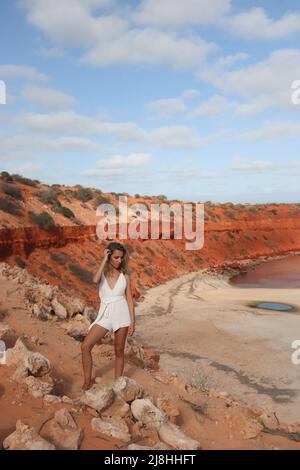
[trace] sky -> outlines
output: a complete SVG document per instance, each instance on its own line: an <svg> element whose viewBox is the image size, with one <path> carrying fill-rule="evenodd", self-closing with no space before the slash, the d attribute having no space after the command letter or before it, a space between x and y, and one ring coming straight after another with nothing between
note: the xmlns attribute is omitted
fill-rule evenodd
<svg viewBox="0 0 300 470"><path fill-rule="evenodd" d="M232 0L43 0L0 0L0 80L6 89L6 103L0 105L0 152L1 170L20 174L47 184L81 185L103 190L145 195L164 195L171 199L239 203L300 202L300 5L298 0L274 1Z"/></svg>

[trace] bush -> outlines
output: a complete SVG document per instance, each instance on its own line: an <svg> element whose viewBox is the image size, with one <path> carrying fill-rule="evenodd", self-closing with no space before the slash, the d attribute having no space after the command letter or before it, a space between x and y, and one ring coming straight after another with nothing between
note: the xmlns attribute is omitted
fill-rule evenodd
<svg viewBox="0 0 300 470"><path fill-rule="evenodd" d="M79 200L83 202L86 202L92 199L93 198L93 194L92 190L88 188L84 188L80 187L79 189L75 191L74 196Z"/></svg>
<svg viewBox="0 0 300 470"><path fill-rule="evenodd" d="M23 184L35 187L38 184L36 183L41 183L37 180L33 180L29 178L24 177L18 174L13 174L10 176L12 176L14 180L20 182L22 184Z"/></svg>
<svg viewBox="0 0 300 470"><path fill-rule="evenodd" d="M4 192L6 194L17 199L23 199L22 196L22 192L19 188L14 185L8 184L6 184L6 183L2 185L2 189Z"/></svg>
<svg viewBox="0 0 300 470"><path fill-rule="evenodd" d="M17 255L15 258L15 260L18 266L22 268L25 268L26 264L26 263L21 257Z"/></svg>
<svg viewBox="0 0 300 470"><path fill-rule="evenodd" d="M68 255L66 253L60 252L62 253L50 253L51 258L56 262L61 265L65 265L68 259Z"/></svg>
<svg viewBox="0 0 300 470"><path fill-rule="evenodd" d="M70 270L73 274L84 282L88 284L92 284L93 281L92 280L93 276L92 273L75 263L69 265Z"/></svg>
<svg viewBox="0 0 300 470"><path fill-rule="evenodd" d="M55 223L51 215L48 213L44 211L42 213L38 214L34 213L33 211L29 211L28 214L32 222L38 225L43 229L48 230L54 227Z"/></svg>
<svg viewBox="0 0 300 470"><path fill-rule="evenodd" d="M60 203L57 199L57 194L55 190L53 189L41 190L35 193L39 200L45 204L56 204L60 205Z"/></svg>
<svg viewBox="0 0 300 470"><path fill-rule="evenodd" d="M61 214L66 217L69 218L74 218L75 216L75 215L72 210L64 206L62 206L61 209Z"/></svg>
<svg viewBox="0 0 300 470"><path fill-rule="evenodd" d="M93 206L95 210L100 204L110 203L110 199L108 197L101 195L97 195L95 198Z"/></svg>
<svg viewBox="0 0 300 470"><path fill-rule="evenodd" d="M0 199L0 210L12 214L12 215L21 216L21 211L19 206L8 196L5 197Z"/></svg>
<svg viewBox="0 0 300 470"><path fill-rule="evenodd" d="M6 171L2 171L1 174L1 178L8 182L13 182L13 179L10 174Z"/></svg>

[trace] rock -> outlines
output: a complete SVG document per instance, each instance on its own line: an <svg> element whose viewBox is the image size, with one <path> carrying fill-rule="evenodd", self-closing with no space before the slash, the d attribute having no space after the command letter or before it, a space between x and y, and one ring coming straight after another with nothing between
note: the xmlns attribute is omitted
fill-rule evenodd
<svg viewBox="0 0 300 470"><path fill-rule="evenodd" d="M27 385L28 389L32 396L36 398L40 398L51 393L53 389L53 381L51 380L52 383L42 381L33 376L28 376L28 377L24 379L24 383Z"/></svg>
<svg viewBox="0 0 300 470"><path fill-rule="evenodd" d="M145 399L138 399L134 400L131 404L131 409L132 413L135 418L143 423L156 428L167 421L167 415L158 408L147 398Z"/></svg>
<svg viewBox="0 0 300 470"><path fill-rule="evenodd" d="M200 443L197 441L192 439L184 434L176 424L169 422L162 424L158 429L158 434L161 440L173 447L173 448L181 450L196 450L200 448Z"/></svg>
<svg viewBox="0 0 300 470"><path fill-rule="evenodd" d="M86 390L82 399L82 403L95 409L99 412L103 410L112 404L114 400L115 395L113 390L110 386L104 385L94 384L90 389Z"/></svg>
<svg viewBox="0 0 300 470"><path fill-rule="evenodd" d="M78 313L82 314L84 312L85 306L84 302L79 298L77 297L71 296L67 297L67 296L61 293L60 292L57 296L58 300L59 301L61 305L63 305L66 310L67 314L67 316L71 318L72 317L76 314Z"/></svg>
<svg viewBox="0 0 300 470"><path fill-rule="evenodd" d="M97 310L94 309L94 308L87 306L84 309L83 316L91 323L95 320L98 314Z"/></svg>
<svg viewBox="0 0 300 470"><path fill-rule="evenodd" d="M125 421L121 417L113 416L115 417L101 418L92 418L91 423L93 431L94 430L107 435L118 439L127 442L130 440L130 435L128 427Z"/></svg>
<svg viewBox="0 0 300 470"><path fill-rule="evenodd" d="M51 314L52 308L48 305L38 305L36 302L33 306L32 311L33 315L40 320L43 321L49 320L52 316Z"/></svg>
<svg viewBox="0 0 300 470"><path fill-rule="evenodd" d="M18 420L16 424L16 430L6 438L3 442L3 448L7 450L55 450L55 446L42 437L32 428Z"/></svg>
<svg viewBox="0 0 300 470"><path fill-rule="evenodd" d="M27 356L24 362L25 365L32 375L37 376L43 376L49 373L51 369L51 365L49 360L44 356L38 352L30 352Z"/></svg>
<svg viewBox="0 0 300 470"><path fill-rule="evenodd" d="M83 438L83 432L81 429L77 429L77 426L72 416L67 409L63 408L56 412L54 418L49 425L48 432L50 439L55 445L57 449L62 450L78 450L80 444Z"/></svg>
<svg viewBox="0 0 300 470"><path fill-rule="evenodd" d="M22 383L27 376L28 378L28 371L27 367L25 367L24 363L21 363L15 371L11 378L15 381L19 383Z"/></svg>
<svg viewBox="0 0 300 470"><path fill-rule="evenodd" d="M117 379L116 379L113 385L113 389L116 395L121 398L125 401L129 403L135 400L144 396L144 389L142 385L141 385L133 379L125 376L121 376Z"/></svg>
<svg viewBox="0 0 300 470"><path fill-rule="evenodd" d="M53 308L55 315L61 319L66 319L68 315L66 308L58 301L56 297L55 297L51 300L51 304Z"/></svg>
<svg viewBox="0 0 300 470"><path fill-rule="evenodd" d="M170 450L170 447L164 443L162 442L158 442L155 446L149 447L151 446L145 446L136 444L132 444L128 445L128 450Z"/></svg>
<svg viewBox="0 0 300 470"><path fill-rule="evenodd" d="M20 338L18 338L16 342L14 347L6 350L6 363L9 367L11 365L23 363L27 357L30 353L30 352Z"/></svg>
<svg viewBox="0 0 300 470"><path fill-rule="evenodd" d="M118 416L122 418L126 416L130 410L130 405L121 398L117 397L114 401L111 406L110 406L102 412L103 417L104 416Z"/></svg>
<svg viewBox="0 0 300 470"><path fill-rule="evenodd" d="M62 400L59 396L48 394L44 396L44 401L48 403L61 403L62 401Z"/></svg>
<svg viewBox="0 0 300 470"><path fill-rule="evenodd" d="M69 321L64 327L68 335L76 339L83 337L87 334L90 323L86 318L81 315L76 316L76 317Z"/></svg>
<svg viewBox="0 0 300 470"><path fill-rule="evenodd" d="M62 402L68 404L73 404L73 400L69 397L67 396L63 396L62 398Z"/></svg>
<svg viewBox="0 0 300 470"><path fill-rule="evenodd" d="M0 340L5 341L6 341L8 337L14 334L14 331L9 325L5 324L1 324L0 322Z"/></svg>
<svg viewBox="0 0 300 470"><path fill-rule="evenodd" d="M160 356L149 348L144 347L136 342L133 338L128 338L125 345L125 354L127 358L140 367L145 368L152 370L156 370L160 367L158 365Z"/></svg>

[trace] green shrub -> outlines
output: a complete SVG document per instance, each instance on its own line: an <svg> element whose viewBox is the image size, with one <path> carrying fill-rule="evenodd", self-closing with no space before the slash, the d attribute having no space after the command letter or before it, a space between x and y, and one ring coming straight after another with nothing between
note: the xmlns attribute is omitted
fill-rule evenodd
<svg viewBox="0 0 300 470"><path fill-rule="evenodd" d="M75 215L72 210L64 206L63 207L62 205L61 210L62 215L68 218L74 218L75 216Z"/></svg>
<svg viewBox="0 0 300 470"><path fill-rule="evenodd" d="M38 184L36 183L41 183L37 180L33 180L29 178L24 177L18 174L13 174L10 176L12 176L14 180L20 182L22 184L23 184L35 187Z"/></svg>
<svg viewBox="0 0 300 470"><path fill-rule="evenodd" d="M7 196L4 196L6 197L0 199L0 210L12 214L12 215L21 216L21 212L20 208L11 197Z"/></svg>
<svg viewBox="0 0 300 470"><path fill-rule="evenodd" d="M79 200L83 202L86 202L92 199L93 197L93 193L91 189L90 188L86 188L80 187L79 189L74 192L74 196Z"/></svg>
<svg viewBox="0 0 300 470"><path fill-rule="evenodd" d="M65 265L68 259L68 255L66 253L60 252L62 253L50 253L51 258L60 265Z"/></svg>
<svg viewBox="0 0 300 470"><path fill-rule="evenodd" d="M38 225L43 229L48 230L54 227L55 223L51 215L48 213L44 211L42 213L38 214L34 213L33 211L29 211L28 214L32 222Z"/></svg>
<svg viewBox="0 0 300 470"><path fill-rule="evenodd" d="M73 274L84 282L88 284L92 284L93 274L76 263L72 263L74 264L70 264L69 267L70 270Z"/></svg>
<svg viewBox="0 0 300 470"><path fill-rule="evenodd" d="M55 189L47 189L45 190L41 190L35 193L35 194L42 203L47 204L60 204L60 203L57 199L57 194Z"/></svg>
<svg viewBox="0 0 300 470"><path fill-rule="evenodd" d="M13 182L13 179L11 175L6 171L2 171L1 174L1 178L7 182Z"/></svg>
<svg viewBox="0 0 300 470"><path fill-rule="evenodd" d="M8 184L7 185L6 183L2 185L2 189L4 193L16 199L23 199L22 196L22 192L19 188L14 185Z"/></svg>
<svg viewBox="0 0 300 470"><path fill-rule="evenodd" d="M25 268L26 264L26 262L21 257L17 255L15 258L15 260L18 266L22 268Z"/></svg>

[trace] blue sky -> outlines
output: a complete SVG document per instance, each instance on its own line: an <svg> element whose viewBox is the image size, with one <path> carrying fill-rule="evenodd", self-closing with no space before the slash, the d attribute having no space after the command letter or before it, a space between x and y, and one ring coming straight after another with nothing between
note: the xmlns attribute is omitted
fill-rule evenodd
<svg viewBox="0 0 300 470"><path fill-rule="evenodd" d="M112 191L145 194L164 194L169 197L188 201L251 202L300 202L300 160L299 156L300 106L291 102L292 82L300 79L300 7L298 1L210 0L145 0L141 1L97 0L2 0L0 9L0 79L6 83L7 99L5 105L0 105L0 149L1 169L53 184L81 185Z"/></svg>

